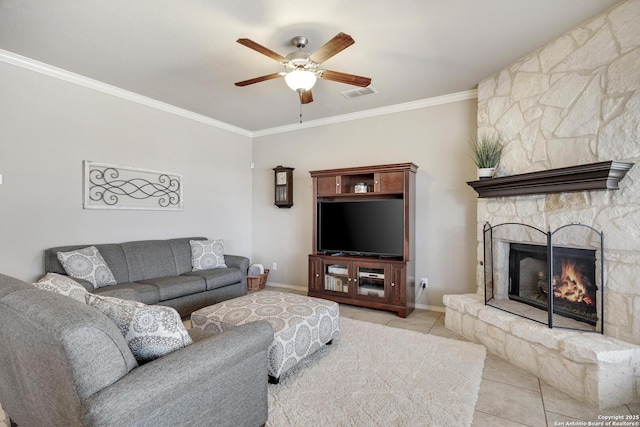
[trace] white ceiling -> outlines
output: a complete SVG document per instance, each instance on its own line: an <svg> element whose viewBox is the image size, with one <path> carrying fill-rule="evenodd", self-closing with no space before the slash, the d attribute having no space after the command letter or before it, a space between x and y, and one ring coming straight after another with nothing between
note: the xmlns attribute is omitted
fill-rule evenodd
<svg viewBox="0 0 640 427"><path fill-rule="evenodd" d="M60 68L251 131L298 123L299 103L297 94L286 87L284 79L276 79L244 87L235 87L234 82L281 71L281 65L267 57L236 43L237 38L248 38L283 55L296 50L290 43L293 36L304 35L310 39L306 51L312 52L339 32L350 34L357 43L324 62L321 68L369 77L379 93L349 100L339 93L356 87L320 79L313 90L314 102L303 107L303 120L310 121L475 89L480 81L615 4L617 0L267 0L0 0L0 49Z"/></svg>

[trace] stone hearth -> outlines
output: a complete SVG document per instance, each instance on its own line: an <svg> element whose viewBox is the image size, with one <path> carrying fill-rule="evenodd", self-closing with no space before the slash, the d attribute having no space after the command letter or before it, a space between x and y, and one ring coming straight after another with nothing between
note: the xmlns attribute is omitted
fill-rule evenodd
<svg viewBox="0 0 640 427"><path fill-rule="evenodd" d="M555 329L486 305L481 295L475 294L446 295L442 298L446 307L445 323L446 327L472 341L483 344L489 352L505 359L542 379L553 386L576 398L602 409L619 406L636 400L640 386L640 346L595 333Z"/></svg>

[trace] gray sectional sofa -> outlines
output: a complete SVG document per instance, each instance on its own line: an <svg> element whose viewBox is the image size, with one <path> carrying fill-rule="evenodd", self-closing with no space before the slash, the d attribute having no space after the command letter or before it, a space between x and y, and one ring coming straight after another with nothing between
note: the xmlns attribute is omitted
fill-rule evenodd
<svg viewBox="0 0 640 427"><path fill-rule="evenodd" d="M203 307L247 294L247 272L249 265L249 259L242 256L224 254L227 267L192 272L190 240L207 240L203 237L193 237L164 240L149 240L110 244L91 244L55 247L46 249L44 255L45 272L66 273L56 254L95 245L116 278L117 284L95 289L90 282L78 280L88 291L98 294L108 292L107 295L134 300L147 304L157 304L173 307L184 317Z"/></svg>
<svg viewBox="0 0 640 427"><path fill-rule="evenodd" d="M28 283L0 274L0 402L7 413L20 427L59 426L103 426L118 427L141 426L230 426L259 427L267 422L267 350L273 339L273 329L269 323L261 321L249 323L213 336L201 331L189 331L194 343L150 362L139 366L118 327L98 309L68 297L38 289ZM148 255L154 251L141 251Z"/></svg>

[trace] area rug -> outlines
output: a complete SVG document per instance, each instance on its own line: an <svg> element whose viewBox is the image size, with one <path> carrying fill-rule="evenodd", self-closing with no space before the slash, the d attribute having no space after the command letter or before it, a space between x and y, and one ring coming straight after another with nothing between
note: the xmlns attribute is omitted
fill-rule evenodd
<svg viewBox="0 0 640 427"><path fill-rule="evenodd" d="M340 337L334 340L333 345L324 347L285 374L277 385L269 385L269 414L268 427L401 426L471 426L486 354L485 348L479 345L366 322L343 318L340 321Z"/></svg>

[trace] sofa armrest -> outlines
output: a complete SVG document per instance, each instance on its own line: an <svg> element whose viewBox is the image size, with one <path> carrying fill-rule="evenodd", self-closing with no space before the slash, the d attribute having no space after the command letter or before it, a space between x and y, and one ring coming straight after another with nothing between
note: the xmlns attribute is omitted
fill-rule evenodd
<svg viewBox="0 0 640 427"><path fill-rule="evenodd" d="M229 255L225 254L224 256L227 267L234 268L238 268L243 274L246 277L250 262L249 258L243 256L233 255Z"/></svg>
<svg viewBox="0 0 640 427"><path fill-rule="evenodd" d="M231 255L225 255L225 264L229 267L236 267L241 271L242 275L241 283L244 288L244 294L248 293L247 292L247 275L250 262L249 258L243 256Z"/></svg>
<svg viewBox="0 0 640 427"><path fill-rule="evenodd" d="M172 426L179 425L210 425L213 419L217 425L225 426L252 425L258 426L265 423L267 418L267 350L274 338L272 326L263 320L240 326L197 342L137 368L109 387L92 396L84 402L86 424L91 425L129 426L134 425Z"/></svg>

